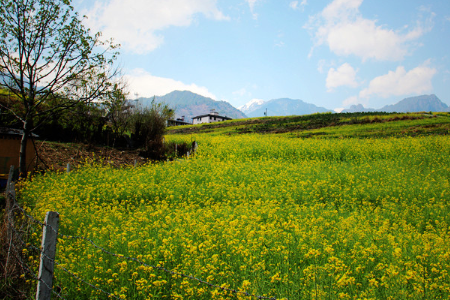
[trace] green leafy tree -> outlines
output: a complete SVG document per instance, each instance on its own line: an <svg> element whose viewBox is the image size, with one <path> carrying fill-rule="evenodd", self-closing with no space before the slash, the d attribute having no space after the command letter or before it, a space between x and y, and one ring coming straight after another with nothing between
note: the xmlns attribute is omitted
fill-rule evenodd
<svg viewBox="0 0 450 300"><path fill-rule="evenodd" d="M162 103L158 103L153 99L149 107L141 108L136 108L132 117L132 121L131 126L133 135L132 136L138 147L144 147L144 151L142 153L144 156L154 160L159 160L164 158L164 151L163 138L166 128L167 120L173 117L174 111L167 105Z"/></svg>
<svg viewBox="0 0 450 300"><path fill-rule="evenodd" d="M113 44L112 40L102 41L100 33L92 34L82 23L82 18L75 12L70 0L0 0L0 83L5 89L9 90L16 99L12 105L0 104L2 110L6 110L22 123L23 133L20 150L20 173L26 173L25 157L27 141L31 133L51 115L75 106L80 102L88 103L97 99L107 98L112 86L111 80L117 76L117 72L113 67L113 63L118 54L116 50L118 46Z"/></svg>
<svg viewBox="0 0 450 300"><path fill-rule="evenodd" d="M109 95L108 99L103 102L104 107L107 113L108 122L114 136L113 139L113 146L114 148L117 137L121 137L125 135L125 133L130 131L130 127L132 119L133 111L133 107L130 103L126 98L128 94L126 91L126 84L122 82L118 82L114 84L112 91Z"/></svg>

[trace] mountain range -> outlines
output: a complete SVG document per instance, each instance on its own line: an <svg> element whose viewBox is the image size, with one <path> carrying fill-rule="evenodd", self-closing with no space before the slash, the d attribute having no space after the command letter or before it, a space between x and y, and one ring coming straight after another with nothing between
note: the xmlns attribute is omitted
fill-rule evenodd
<svg viewBox="0 0 450 300"><path fill-rule="evenodd" d="M155 101L161 103L165 103L171 108L175 110L175 117L180 118L184 116L184 120L187 122L192 122L192 118L196 116L209 113L213 109L221 115L235 119L246 118L247 116L241 111L232 106L229 102L223 101L217 101L210 98L199 95L189 91L174 91L163 96L155 96ZM149 106L154 97L150 98L139 98L138 101L143 107Z"/></svg>
<svg viewBox="0 0 450 300"><path fill-rule="evenodd" d="M278 99L274 99L269 101L255 100L252 101L243 106L238 108L243 112L249 117L275 116L297 115L301 115L324 112L330 112L331 110L308 103L301 100L297 100L286 98L282 98Z"/></svg>
<svg viewBox="0 0 450 300"><path fill-rule="evenodd" d="M443 103L436 95L433 94L429 95L424 95L413 97L406 98L393 105L387 105L379 109L367 108L360 104L356 105L353 105L348 109L343 110L342 112L406 112L411 112L430 111L437 112L446 111L450 111L450 109L447 104Z"/></svg>
<svg viewBox="0 0 450 300"><path fill-rule="evenodd" d="M174 91L163 96L158 96L150 98L138 98L138 103L144 107L148 106L154 98L156 102L166 103L171 108L175 110L175 117L178 118L184 116L186 122L191 122L193 117L208 113L213 109L221 115L236 119L251 117L276 116L299 115L327 112L332 112L332 110L299 100L286 98L274 99L269 101L257 100L253 100L242 106L238 109L232 106L229 102L223 101L217 101L210 98L199 95L189 91ZM450 107L444 103L435 95L433 94L406 98L393 105L387 105L379 109L367 108L360 104L351 106L348 110L347 108L341 112L373 112L377 111L394 112L410 112L431 111L435 112L450 111Z"/></svg>

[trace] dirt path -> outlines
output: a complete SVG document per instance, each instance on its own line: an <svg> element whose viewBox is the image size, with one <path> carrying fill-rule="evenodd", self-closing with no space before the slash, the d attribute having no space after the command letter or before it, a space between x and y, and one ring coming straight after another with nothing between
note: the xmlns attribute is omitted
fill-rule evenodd
<svg viewBox="0 0 450 300"><path fill-rule="evenodd" d="M69 164L74 167L86 161L86 159L99 161L113 165L117 167L128 165L141 164L145 162L144 158L139 156L139 150L120 150L112 148L92 146L84 144L70 143L62 143L43 141L36 141L35 145L38 152L38 161L37 170L45 170L49 169L58 170L66 170L68 162Z"/></svg>

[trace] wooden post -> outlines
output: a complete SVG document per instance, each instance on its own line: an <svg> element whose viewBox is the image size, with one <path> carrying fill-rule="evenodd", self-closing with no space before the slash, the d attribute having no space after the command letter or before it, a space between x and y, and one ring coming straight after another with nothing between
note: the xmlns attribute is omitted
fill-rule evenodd
<svg viewBox="0 0 450 300"><path fill-rule="evenodd" d="M14 167L15 166L11 165L7 181L5 193L6 199L5 216L8 214L12 206L11 203L12 200L10 199L11 185L13 181Z"/></svg>
<svg viewBox="0 0 450 300"><path fill-rule="evenodd" d="M10 258L11 249L13 242L13 235L14 221L14 217L12 211L15 203L15 186L13 180L14 170L14 166L11 165L10 170L8 177L5 194L6 195L6 199L4 215L4 222L6 225L6 241L9 245L7 255L5 266L5 278L7 278L9 273L8 269Z"/></svg>
<svg viewBox="0 0 450 300"><path fill-rule="evenodd" d="M5 209L4 217L5 215L5 221L7 225L7 239L8 241L12 240L12 229L10 229L14 226L13 221L13 216L11 212L14 206L15 202L15 185L13 181L14 173L14 166L10 166L10 171L8 177L5 194L6 198Z"/></svg>
<svg viewBox="0 0 450 300"><path fill-rule="evenodd" d="M45 221L45 225L43 229L42 246L40 261L37 290L36 295L36 300L48 300L51 298L52 290L52 284L54 269L54 262L56 251L57 234L58 230L59 222L59 213L50 211L46 213Z"/></svg>

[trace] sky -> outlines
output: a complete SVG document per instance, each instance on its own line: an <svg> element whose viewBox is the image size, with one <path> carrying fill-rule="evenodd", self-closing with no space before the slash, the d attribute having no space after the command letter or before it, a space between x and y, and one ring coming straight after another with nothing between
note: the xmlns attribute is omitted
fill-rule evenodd
<svg viewBox="0 0 450 300"><path fill-rule="evenodd" d="M94 32L101 31L104 39L112 38L121 45L118 63L127 82L130 98L160 96L175 90L188 90L213 99L227 101L235 107L239 107L254 99L268 100L280 98L298 99L329 109L341 110L355 104L377 109L408 97L426 94L434 94L450 106L450 0L298 0L95 0L74 0L75 10L88 17L83 23Z"/></svg>

